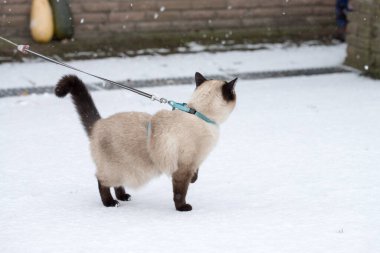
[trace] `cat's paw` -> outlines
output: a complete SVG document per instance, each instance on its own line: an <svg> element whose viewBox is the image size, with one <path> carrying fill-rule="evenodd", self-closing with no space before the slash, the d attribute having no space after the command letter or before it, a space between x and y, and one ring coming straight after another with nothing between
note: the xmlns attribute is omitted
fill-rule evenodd
<svg viewBox="0 0 380 253"><path fill-rule="evenodd" d="M196 174L192 177L191 182L191 183L195 183L197 180L198 176Z"/></svg>
<svg viewBox="0 0 380 253"><path fill-rule="evenodd" d="M110 200L106 202L102 203L105 205L103 206L110 207L119 207L120 205L118 201L116 200L112 200L114 199Z"/></svg>
<svg viewBox="0 0 380 253"><path fill-rule="evenodd" d="M179 207L176 207L176 210L179 211L190 211L192 210L192 206L189 204L185 204Z"/></svg>
<svg viewBox="0 0 380 253"><path fill-rule="evenodd" d="M130 201L131 199L131 195L127 194L123 194L122 196L117 196L117 199L123 201Z"/></svg>

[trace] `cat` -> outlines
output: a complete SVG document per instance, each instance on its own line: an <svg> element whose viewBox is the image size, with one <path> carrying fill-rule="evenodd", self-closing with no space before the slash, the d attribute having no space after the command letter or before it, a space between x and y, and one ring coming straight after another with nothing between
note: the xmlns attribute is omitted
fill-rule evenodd
<svg viewBox="0 0 380 253"><path fill-rule="evenodd" d="M142 112L130 112L118 113L104 119L101 118L85 85L77 76L71 75L62 77L56 86L55 91L56 96L65 97L69 92L90 141L91 154L97 168L96 173L100 195L103 205L107 207L118 206L119 202L111 196L110 187L114 188L117 200L128 201L131 196L125 192L124 185L135 188L141 186L156 177L164 173L172 176L173 196L176 211L192 211L192 206L185 201L189 184L197 180L199 167L216 144L219 136L219 125L225 121L233 110L236 104L235 86L237 78L229 82L218 80L208 80L201 74L197 72L195 76L196 89L187 105L195 110L189 113L178 110L162 110L152 115ZM196 110L215 122L214 124L206 121L194 114Z"/></svg>

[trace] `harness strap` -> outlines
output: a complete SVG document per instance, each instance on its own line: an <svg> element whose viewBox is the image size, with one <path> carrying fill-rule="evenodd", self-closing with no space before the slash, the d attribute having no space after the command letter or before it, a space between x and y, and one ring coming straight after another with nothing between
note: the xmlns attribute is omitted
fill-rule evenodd
<svg viewBox="0 0 380 253"><path fill-rule="evenodd" d="M207 122L208 123L216 125L218 124L213 120L212 120L203 114L197 111L193 108L188 107L186 103L178 103L170 100L168 103L171 107L172 105L173 110L177 109L181 111L196 115L199 118Z"/></svg>
<svg viewBox="0 0 380 253"><path fill-rule="evenodd" d="M152 124L150 119L149 122L148 122L146 127L147 129L147 142L149 146L150 143L151 136L152 130Z"/></svg>

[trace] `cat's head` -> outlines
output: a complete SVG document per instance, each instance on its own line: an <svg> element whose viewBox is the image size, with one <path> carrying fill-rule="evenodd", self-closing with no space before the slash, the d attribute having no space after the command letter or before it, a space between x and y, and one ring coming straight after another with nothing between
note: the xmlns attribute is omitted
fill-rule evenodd
<svg viewBox="0 0 380 253"><path fill-rule="evenodd" d="M207 80L203 75L196 71L195 78L196 88L189 102L189 106L190 106L197 110L218 123L221 123L225 121L233 110L236 104L236 98L235 87L237 78L229 82L220 80Z"/></svg>

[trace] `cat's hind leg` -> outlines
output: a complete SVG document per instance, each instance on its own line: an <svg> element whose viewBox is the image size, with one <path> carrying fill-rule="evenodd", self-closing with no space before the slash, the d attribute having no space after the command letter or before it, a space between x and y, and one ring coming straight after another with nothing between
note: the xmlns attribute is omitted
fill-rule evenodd
<svg viewBox="0 0 380 253"><path fill-rule="evenodd" d="M117 207L119 206L119 202L116 200L114 200L112 196L110 191L110 187L109 187L102 185L100 181L98 179L98 185L99 191L103 205L107 207Z"/></svg>
<svg viewBox="0 0 380 253"><path fill-rule="evenodd" d="M115 193L117 199L123 201L127 201L131 200L131 195L130 195L125 192L125 188L122 186L118 186L120 187L114 187Z"/></svg>

